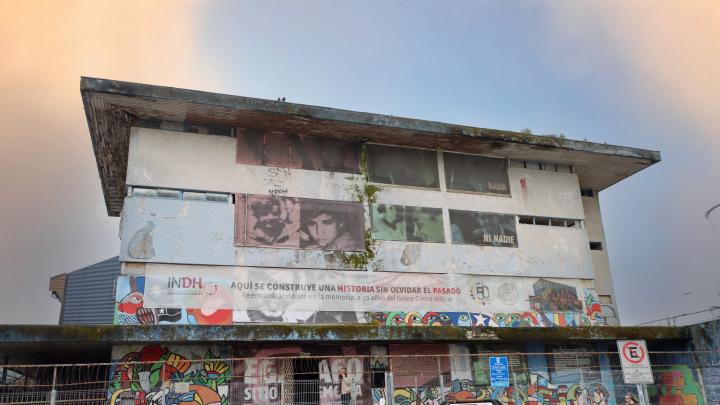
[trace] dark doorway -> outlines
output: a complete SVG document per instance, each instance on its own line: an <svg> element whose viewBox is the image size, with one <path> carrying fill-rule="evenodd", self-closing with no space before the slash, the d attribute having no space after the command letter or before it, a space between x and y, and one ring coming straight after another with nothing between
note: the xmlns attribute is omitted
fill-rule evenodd
<svg viewBox="0 0 720 405"><path fill-rule="evenodd" d="M296 405L320 405L319 367L319 359L308 359L300 358L293 360L294 380L294 396Z"/></svg>

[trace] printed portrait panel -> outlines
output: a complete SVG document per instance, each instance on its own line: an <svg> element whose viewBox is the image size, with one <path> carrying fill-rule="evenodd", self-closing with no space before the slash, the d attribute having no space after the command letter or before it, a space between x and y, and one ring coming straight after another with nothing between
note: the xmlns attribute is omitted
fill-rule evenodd
<svg viewBox="0 0 720 405"><path fill-rule="evenodd" d="M510 247L518 247L517 235L514 215L486 213L456 210L450 210L449 213L451 225L452 243L457 244L467 244L485 246Z"/></svg>
<svg viewBox="0 0 720 405"><path fill-rule="evenodd" d="M407 241L405 215L405 207L401 205L381 204L374 203L371 207L371 216L372 238L378 240Z"/></svg>
<svg viewBox="0 0 720 405"><path fill-rule="evenodd" d="M236 162L243 164L264 165L269 166L351 173L360 173L359 166L360 144L356 142L294 134L288 134L277 132L264 132L256 130L238 129L237 136Z"/></svg>
<svg viewBox="0 0 720 405"><path fill-rule="evenodd" d="M439 189L439 181L436 151L374 145L366 145L368 161L369 180L373 182Z"/></svg>
<svg viewBox="0 0 720 405"><path fill-rule="evenodd" d="M444 235L442 209L438 208L412 207L406 206L405 211L407 232L407 240L417 242L432 242L443 243L445 240Z"/></svg>
<svg viewBox="0 0 720 405"><path fill-rule="evenodd" d="M300 199L300 218L301 222L300 235L300 247L306 249L338 250L345 251L361 251L365 249L364 238L364 217L362 204L354 202L328 201L324 200Z"/></svg>
<svg viewBox="0 0 720 405"><path fill-rule="evenodd" d="M384 204L372 204L371 210L372 232L373 239L382 240L424 242L444 242L444 237L442 209Z"/></svg>
<svg viewBox="0 0 720 405"><path fill-rule="evenodd" d="M510 190L506 164L504 159L443 152L443 157L447 189L461 191L494 193L499 194L510 194Z"/></svg>
<svg viewBox="0 0 720 405"><path fill-rule="evenodd" d="M296 198L254 195L247 196L246 223L245 229L246 235L245 244L249 246L290 247L300 247L300 201Z"/></svg>

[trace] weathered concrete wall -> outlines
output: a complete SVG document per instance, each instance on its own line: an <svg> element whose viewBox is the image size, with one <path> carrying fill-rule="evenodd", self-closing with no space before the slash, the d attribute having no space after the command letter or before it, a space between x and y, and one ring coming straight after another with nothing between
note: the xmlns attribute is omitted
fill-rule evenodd
<svg viewBox="0 0 720 405"><path fill-rule="evenodd" d="M350 174L236 164L236 139L232 137L214 136L136 128L131 133L127 180L127 184L134 185L184 189L268 195L286 195L296 197L348 201L354 200L354 189L348 186L362 180L361 176Z"/></svg>
<svg viewBox="0 0 720 405"><path fill-rule="evenodd" d="M595 281L595 288L599 295L609 296L611 301L610 308L604 307L604 315L607 317L614 317L611 322L619 321L619 314L614 293L614 289L607 248L599 201L599 197L596 193L594 197L583 196L582 199L585 215L585 228L590 242L600 242L602 245L602 250L590 250ZM608 303L602 302L603 306Z"/></svg>
<svg viewBox="0 0 720 405"><path fill-rule="evenodd" d="M418 243L374 241L375 259L367 266L377 271L417 272L549 277L593 279L592 259L588 247L587 231L581 229L517 224L518 248L487 247L452 244L448 209L579 219L585 218L576 174L509 168L511 197L449 192L443 190L426 190L384 185L376 195L378 203L444 208L445 243ZM357 200L365 185L361 175L236 164L235 159L235 138L135 128L131 136L127 181L129 185L215 191L231 193L265 194L347 201ZM179 201L144 198L127 198L122 223L121 261L335 269L347 268L348 264L334 255L323 251L243 247L232 247L233 205L215 203ZM147 245L147 235L151 235L152 249Z"/></svg>

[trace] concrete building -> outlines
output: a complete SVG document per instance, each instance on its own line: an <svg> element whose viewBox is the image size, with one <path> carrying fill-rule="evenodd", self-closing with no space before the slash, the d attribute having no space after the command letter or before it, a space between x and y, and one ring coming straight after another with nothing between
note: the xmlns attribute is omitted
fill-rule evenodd
<svg viewBox="0 0 720 405"><path fill-rule="evenodd" d="M594 143L287 103L87 78L82 81L82 94L109 216L121 216L120 258L122 269L116 292L119 309L115 322L220 324L254 322L322 323L326 322L528 326L617 324L617 312L598 198L599 191L660 160L659 152ZM211 296L198 290L201 286L223 290ZM285 288L271 296L258 287ZM196 289L185 287L182 280L197 280ZM339 286L361 289L337 292ZM147 284L156 294L143 294ZM287 290L303 287L328 290ZM403 301L387 302L391 296Z"/></svg>
<svg viewBox="0 0 720 405"><path fill-rule="evenodd" d="M81 91L108 213L121 218L119 257L121 267L115 288L114 323L124 325L125 332L98 329L112 338L112 361L182 359L162 381L177 381L173 375L204 375L194 392L207 402L238 403L292 403L302 392L309 403L341 401L340 370L344 367L353 376L352 399L357 403L392 402L396 395L425 395L424 405L451 392L481 392L488 383L468 357L491 350L519 353L556 353L549 363L543 355L513 358L526 393L555 383L553 398L567 398L570 379L598 384L592 393L608 398L618 383L612 371L612 339L651 333L612 328L618 321L598 197L602 190L660 160L659 152L618 146L273 101L83 77ZM117 367L108 394L112 404L178 394L174 387L152 379L136 386L122 381L138 369ZM402 373L423 368L422 359L388 360L417 354L438 355L433 378ZM683 338L678 332L652 332L659 348ZM573 373L564 373L558 355L572 351ZM203 358L244 358L238 365L202 362ZM443 395L429 396L421 387L433 383ZM241 391L234 394L227 384L236 379ZM222 383L209 384L208 375L222 376ZM185 361L198 361L198 369L185 367ZM298 383L306 380L317 385L312 388ZM445 390L444 381L459 384ZM581 363L592 369L583 375Z"/></svg>

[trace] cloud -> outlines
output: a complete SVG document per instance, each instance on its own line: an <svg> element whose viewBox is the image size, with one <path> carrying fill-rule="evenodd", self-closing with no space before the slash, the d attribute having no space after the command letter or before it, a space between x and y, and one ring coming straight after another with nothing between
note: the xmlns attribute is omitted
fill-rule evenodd
<svg viewBox="0 0 720 405"><path fill-rule="evenodd" d="M206 75L200 63L202 47L198 40L203 21L203 3L196 1L6 1L0 1L0 47L3 61L0 65L0 120L3 126L0 132L0 200L3 208L0 212L0 270L4 280L0 288L0 323L54 323L58 305L51 300L47 291L48 278L118 254L117 220L106 216L79 89L81 75L175 86L207 89L218 88L221 75L216 71ZM24 312L18 308L35 308Z"/></svg>
<svg viewBox="0 0 720 405"><path fill-rule="evenodd" d="M690 119L698 126L706 140L720 145L720 116L716 113L720 102L720 81L717 76L720 68L720 2L712 0L691 1L631 1L555 2L546 3L551 16L549 24L560 66L572 76L588 74L598 66L622 70L627 76L626 83L627 93L620 96L633 98L642 93L638 102L651 103Z"/></svg>

